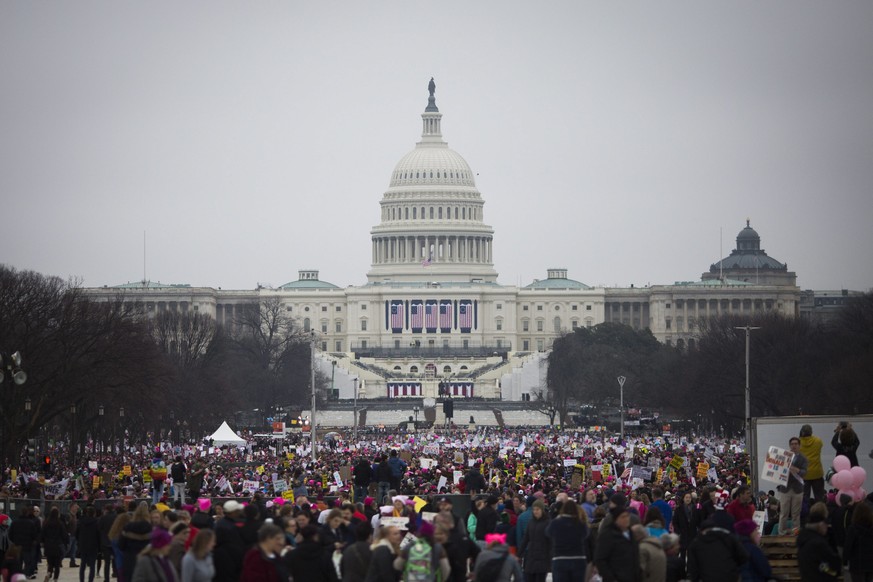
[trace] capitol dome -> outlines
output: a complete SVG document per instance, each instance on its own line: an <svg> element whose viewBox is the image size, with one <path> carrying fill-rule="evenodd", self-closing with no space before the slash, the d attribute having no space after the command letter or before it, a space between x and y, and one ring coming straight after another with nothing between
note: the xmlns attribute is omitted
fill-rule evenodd
<svg viewBox="0 0 873 582"><path fill-rule="evenodd" d="M483 221L484 200L476 187L474 173L464 158L449 147L443 139L441 128L442 115L436 105L434 96L435 84L430 80L428 106L422 114L422 134L414 149L403 156L393 169L389 185L381 201L381 222L371 230L373 263L367 279L370 283L403 282L472 282L493 283L498 275L493 267L493 229Z"/></svg>
<svg viewBox="0 0 873 582"><path fill-rule="evenodd" d="M475 187L474 175L465 159L453 150L449 148L444 141L439 144L429 144L423 147L417 147L404 156L397 164L391 176L390 187L405 187L417 185L446 185ZM439 145L444 147L435 147Z"/></svg>

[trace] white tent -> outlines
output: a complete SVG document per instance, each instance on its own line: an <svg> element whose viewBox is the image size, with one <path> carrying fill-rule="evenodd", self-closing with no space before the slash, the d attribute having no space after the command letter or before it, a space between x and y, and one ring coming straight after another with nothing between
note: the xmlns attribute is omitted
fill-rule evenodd
<svg viewBox="0 0 873 582"><path fill-rule="evenodd" d="M244 446L247 442L236 434L229 426L225 420L220 427L209 437L214 443L216 446L231 445Z"/></svg>

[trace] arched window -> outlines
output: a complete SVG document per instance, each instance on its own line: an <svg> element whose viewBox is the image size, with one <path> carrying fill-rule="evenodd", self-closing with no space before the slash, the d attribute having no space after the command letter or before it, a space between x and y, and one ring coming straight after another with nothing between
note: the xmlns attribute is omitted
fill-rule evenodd
<svg viewBox="0 0 873 582"><path fill-rule="evenodd" d="M442 207L439 207L438 210L438 218L441 219L443 218L443 212Z"/></svg>
<svg viewBox="0 0 873 582"><path fill-rule="evenodd" d="M465 207L463 208L462 209L462 219L466 220L466 207Z"/></svg>
<svg viewBox="0 0 873 582"><path fill-rule="evenodd" d="M445 367L444 365L443 372L445 374L450 374L451 372L451 366L447 365Z"/></svg>
<svg viewBox="0 0 873 582"><path fill-rule="evenodd" d="M459 211L458 207L455 207L454 212L456 221L459 217Z"/></svg>
<svg viewBox="0 0 873 582"><path fill-rule="evenodd" d="M416 374L420 371L419 370L418 366L414 365L412 365L409 370L410 374Z"/></svg>
<svg viewBox="0 0 873 582"><path fill-rule="evenodd" d="M405 219L408 220L409 218L409 207L405 208Z"/></svg>
<svg viewBox="0 0 873 582"><path fill-rule="evenodd" d="M305 332L309 332L311 324L310 325L310 320L309 318L305 318L303 322L303 328Z"/></svg>
<svg viewBox="0 0 873 582"><path fill-rule="evenodd" d="M434 208L432 207L430 207L430 219L434 219Z"/></svg>
<svg viewBox="0 0 873 582"><path fill-rule="evenodd" d="M554 331L556 332L560 332L561 330L561 318L556 316L554 319Z"/></svg>
<svg viewBox="0 0 873 582"><path fill-rule="evenodd" d="M413 214L412 218L415 219L417 218L417 208L414 207L413 210Z"/></svg>

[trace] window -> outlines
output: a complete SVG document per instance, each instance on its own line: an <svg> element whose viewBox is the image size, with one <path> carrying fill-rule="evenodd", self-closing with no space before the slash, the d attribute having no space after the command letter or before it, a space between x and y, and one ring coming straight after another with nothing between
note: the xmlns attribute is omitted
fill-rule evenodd
<svg viewBox="0 0 873 582"><path fill-rule="evenodd" d="M395 372L399 372L401 371L401 367L398 365L396 367L395 365L393 369Z"/></svg>
<svg viewBox="0 0 873 582"><path fill-rule="evenodd" d="M400 341L399 339L395 339L394 342L394 347L395 349L399 349L400 347Z"/></svg>
<svg viewBox="0 0 873 582"><path fill-rule="evenodd" d="M438 210L438 218L441 219L443 218L443 211L442 207L439 207Z"/></svg>
<svg viewBox="0 0 873 582"><path fill-rule="evenodd" d="M498 310L502 310L502 304L498 304L500 303L496 304L496 309Z"/></svg>
<svg viewBox="0 0 873 582"><path fill-rule="evenodd" d="M434 211L433 207L430 207L429 212L430 210L429 215L430 219L433 219L434 217Z"/></svg>
<svg viewBox="0 0 873 582"><path fill-rule="evenodd" d="M321 324L321 329L322 333L327 333L327 329L328 325L326 321L323 321Z"/></svg>
<svg viewBox="0 0 873 582"><path fill-rule="evenodd" d="M337 340L335 343L335 351L337 352L341 352L342 350L342 342L341 340Z"/></svg>
<svg viewBox="0 0 873 582"><path fill-rule="evenodd" d="M499 331L503 329L502 326L502 321L501 319L497 319L495 323L496 329L497 330Z"/></svg>
<svg viewBox="0 0 873 582"><path fill-rule="evenodd" d="M367 320L361 320L360 325L361 332L362 331L367 331Z"/></svg>
<svg viewBox="0 0 873 582"><path fill-rule="evenodd" d="M419 372L419 368L417 366L413 365L411 366L410 367L409 372L412 374L416 374Z"/></svg>
<svg viewBox="0 0 873 582"><path fill-rule="evenodd" d="M335 321L335 332L337 333L341 333L342 331L342 323L341 321L337 321L336 323Z"/></svg>
<svg viewBox="0 0 873 582"><path fill-rule="evenodd" d="M529 311L529 306L527 305L523 305L523 306L522 310L525 311Z"/></svg>
<svg viewBox="0 0 873 582"><path fill-rule="evenodd" d="M497 339L496 342L496 347L498 348L502 348L502 339Z"/></svg>
<svg viewBox="0 0 873 582"><path fill-rule="evenodd" d="M560 317L555 317L553 321L554 329L555 332L558 333L561 331L561 321Z"/></svg>
<svg viewBox="0 0 873 582"><path fill-rule="evenodd" d="M666 304L666 309L670 309L671 308L671 304L669 303Z"/></svg>
<svg viewBox="0 0 873 582"><path fill-rule="evenodd" d="M591 305L586 305L586 311L591 311L592 308Z"/></svg>
<svg viewBox="0 0 873 582"><path fill-rule="evenodd" d="M578 322L577 320L573 320L571 323L571 326L573 330L577 329L578 327Z"/></svg>
<svg viewBox="0 0 873 582"><path fill-rule="evenodd" d="M555 311L559 311L560 310L560 306L559 305L555 305Z"/></svg>
<svg viewBox="0 0 873 582"><path fill-rule="evenodd" d="M523 331L529 331L529 320L523 320L522 323L522 327Z"/></svg>
<svg viewBox="0 0 873 582"><path fill-rule="evenodd" d="M574 304L571 309L574 311L577 311L578 309L578 305Z"/></svg>
<svg viewBox="0 0 873 582"><path fill-rule="evenodd" d="M538 339L537 342L537 351L541 352L544 351L544 340L542 339Z"/></svg>
<svg viewBox="0 0 873 582"><path fill-rule="evenodd" d="M325 341L324 340L321 344L321 351L327 351L327 342Z"/></svg>
<svg viewBox="0 0 873 582"><path fill-rule="evenodd" d="M309 318L305 318L303 322L304 331L307 332L311 331L310 330L310 320Z"/></svg>
<svg viewBox="0 0 873 582"><path fill-rule="evenodd" d="M522 344L523 346L523 351L529 351L529 340L523 340Z"/></svg>
<svg viewBox="0 0 873 582"><path fill-rule="evenodd" d="M468 349L469 347L469 340L465 339L464 338L462 345L462 346L464 349ZM462 369L465 369L465 367L462 367Z"/></svg>
<svg viewBox="0 0 873 582"><path fill-rule="evenodd" d="M309 312L310 310L310 306L309 308L308 306L304 308L305 313L306 312Z"/></svg>
<svg viewBox="0 0 873 582"><path fill-rule="evenodd" d="M537 311L543 311L543 305L537 305Z"/></svg>
<svg viewBox="0 0 873 582"><path fill-rule="evenodd" d="M666 328L667 330L671 330L672 328L672 320L668 318L667 320L666 318Z"/></svg>
<svg viewBox="0 0 873 582"><path fill-rule="evenodd" d="M449 340L447 339L443 339L442 343L442 347L444 348L448 348L449 346Z"/></svg>
<svg viewBox="0 0 873 582"><path fill-rule="evenodd" d="M367 310L367 305L368 304L364 303L360 305L360 309L363 310Z"/></svg>
<svg viewBox="0 0 873 582"><path fill-rule="evenodd" d="M325 305L326 306L321 306L321 310L322 312L326 312L327 310L327 306Z"/></svg>
<svg viewBox="0 0 873 582"><path fill-rule="evenodd" d="M523 393L521 396L522 401L530 402L531 401L531 397L529 393Z"/></svg>
<svg viewBox="0 0 873 582"><path fill-rule="evenodd" d="M342 308L342 306L336 306L335 311L337 312L341 312Z"/></svg>
<svg viewBox="0 0 873 582"><path fill-rule="evenodd" d="M544 324L543 320L538 320L537 323L537 330L538 332L542 332L544 329Z"/></svg>
<svg viewBox="0 0 873 582"><path fill-rule="evenodd" d="M367 347L367 340L361 340L361 349L366 349Z"/></svg>
<svg viewBox="0 0 873 582"><path fill-rule="evenodd" d="M288 305L287 308L286 308L288 312L291 312L292 310L292 306ZM196 311L196 306L195 309Z"/></svg>
<svg viewBox="0 0 873 582"><path fill-rule="evenodd" d="M445 374L451 374L451 366L447 365L445 367L444 365L443 372Z"/></svg>

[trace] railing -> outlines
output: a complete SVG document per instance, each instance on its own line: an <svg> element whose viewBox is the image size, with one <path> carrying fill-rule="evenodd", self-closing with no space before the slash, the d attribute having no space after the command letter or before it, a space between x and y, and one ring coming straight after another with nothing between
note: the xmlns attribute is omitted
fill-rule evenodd
<svg viewBox="0 0 873 582"><path fill-rule="evenodd" d="M379 358L435 358L458 357L486 357L497 356L506 358L511 349L511 345L503 345L499 346L470 346L466 347L452 346L440 346L372 347L351 346L351 351L355 353L356 358L366 357Z"/></svg>

